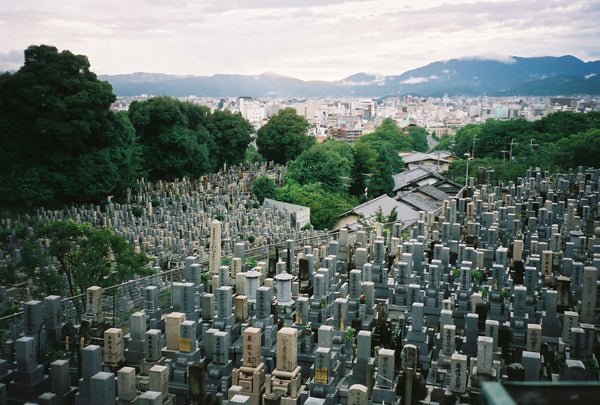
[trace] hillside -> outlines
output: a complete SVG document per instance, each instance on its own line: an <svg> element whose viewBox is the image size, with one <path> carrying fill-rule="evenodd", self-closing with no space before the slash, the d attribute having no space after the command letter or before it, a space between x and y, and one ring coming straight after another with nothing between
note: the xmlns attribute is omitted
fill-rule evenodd
<svg viewBox="0 0 600 405"><path fill-rule="evenodd" d="M143 94L178 96L232 97L237 96L270 97L347 97L355 96L380 97L396 94L409 94L420 96L464 95L469 96L550 95L600 94L600 61L586 62L572 56L561 57L509 58L504 61L469 58L435 62L399 75L386 76L361 73L336 81L304 81L271 73L252 75L177 76L163 74L141 73L99 76L110 83L118 96L131 96Z"/></svg>

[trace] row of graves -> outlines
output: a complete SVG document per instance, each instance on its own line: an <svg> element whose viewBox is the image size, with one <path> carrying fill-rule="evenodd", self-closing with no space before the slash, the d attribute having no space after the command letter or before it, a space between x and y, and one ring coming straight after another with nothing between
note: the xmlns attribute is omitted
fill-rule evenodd
<svg viewBox="0 0 600 405"><path fill-rule="evenodd" d="M24 332L10 343L11 352L0 363L0 404L31 402L42 404L139 404L352 405L481 403L483 386L489 382L567 382L598 381L598 333L599 317L598 271L600 267L599 170L582 170L554 176L534 170L518 182L500 186L467 187L460 197L446 201L438 215L422 213L405 240L401 223L350 232L343 228L325 243L310 245L288 240L284 249L251 269L245 263L245 245L236 243L230 267L221 265L221 251L211 249L209 264L210 282L201 282L202 267L198 256L185 257L185 280L172 283L170 308L158 307L158 286L144 287L144 308L132 315L128 328L105 328L101 339L85 341L78 332L81 326L68 322L72 335L68 340L57 297L25 303ZM85 318L101 317L101 289L89 288ZM58 357L44 370L39 353L42 345L57 347ZM209 224L211 242L218 239L223 224L215 220Z"/></svg>
<svg viewBox="0 0 600 405"><path fill-rule="evenodd" d="M300 230L293 213L283 209L263 207L251 195L253 181L259 176L267 176L280 184L286 171L284 166L263 163L259 164L231 166L215 174L168 183L160 181L154 183L141 179L135 192L128 190L123 202L113 202L111 197L103 205L91 205L73 206L60 210L37 209L36 214L26 219L19 218L20 222L32 222L34 226L47 222L71 219L77 223L89 223L98 228L111 227L115 233L126 238L138 252L143 252L152 258L151 266L158 270L179 267L189 255L197 256L199 261L208 260L210 249L221 248L223 256L232 256L235 243L244 242L249 249L306 237L312 237L321 233L311 229ZM0 220L0 232L10 232L5 245L0 244L0 268L20 264L22 260L22 243L14 229L15 220L4 218ZM210 222L218 218L222 223L222 235L219 246L210 245ZM1 290L0 295L0 306L8 303L11 291ZM43 252L51 241L39 240L39 250ZM33 235L34 227L30 226L25 233L27 237ZM47 270L57 269L57 264L50 264Z"/></svg>

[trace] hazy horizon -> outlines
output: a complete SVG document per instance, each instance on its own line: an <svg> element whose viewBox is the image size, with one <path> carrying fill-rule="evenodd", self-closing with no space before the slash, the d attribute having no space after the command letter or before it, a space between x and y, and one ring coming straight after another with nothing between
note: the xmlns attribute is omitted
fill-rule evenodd
<svg viewBox="0 0 600 405"><path fill-rule="evenodd" d="M578 0L567 4L562 1L465 0L451 4L438 0L423 0L415 4L406 1L374 0L368 1L308 0L301 3L277 0L235 1L136 0L125 2L113 0L76 2L61 0L50 3L39 0L0 3L0 34L4 39L0 51L0 71L17 69L23 64L23 51L30 45L46 44L88 56L93 71L101 76L141 72L194 76L211 76L217 74L259 75L266 72L306 80L340 80L357 73L396 75L438 61L475 57L507 61L508 55L527 57L572 55L586 62L600 59L600 38L597 22L600 18L600 5Z"/></svg>

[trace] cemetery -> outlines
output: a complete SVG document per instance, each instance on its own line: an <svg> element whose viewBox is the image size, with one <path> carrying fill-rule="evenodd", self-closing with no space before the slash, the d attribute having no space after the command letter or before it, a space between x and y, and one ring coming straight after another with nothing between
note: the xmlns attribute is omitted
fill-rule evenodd
<svg viewBox="0 0 600 405"><path fill-rule="evenodd" d="M211 176L169 184L140 183L140 192L128 195L126 205L107 201L106 206L71 207L68 212L38 209L36 221L72 219L112 228L150 258L155 274L110 287L89 286L83 295L65 298L54 294L37 299L28 285L19 314L0 319L4 333L0 363L0 404L124 404L340 405L528 403L526 389L549 403L567 403L570 394L589 403L599 398L600 254L600 170L583 167L561 174L530 170L525 177L506 184L486 184L483 176L468 179L468 184L433 212L420 211L408 222L361 224L330 231L301 226L294 207L255 204L249 193L253 178L267 174L279 182L283 175L277 168L259 164L245 171L235 166ZM1 286L0 303L6 303L13 292ZM540 387L561 386L549 398ZM19 260L18 250L8 260Z"/></svg>

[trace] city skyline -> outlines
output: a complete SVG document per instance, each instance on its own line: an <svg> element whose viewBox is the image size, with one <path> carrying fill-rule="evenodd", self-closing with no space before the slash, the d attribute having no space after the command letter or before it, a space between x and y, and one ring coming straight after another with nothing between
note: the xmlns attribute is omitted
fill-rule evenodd
<svg viewBox="0 0 600 405"><path fill-rule="evenodd" d="M550 56L573 55L585 61L600 59L600 32L596 23L600 18L600 5L583 1L515 1L501 0L483 1L465 0L453 5L437 0L424 0L416 4L400 1L325 1L309 0L301 3L271 0L221 2L161 1L152 0L88 2L75 3L65 0L50 3L37 0L0 3L0 35L4 39L0 51L0 71L17 69L23 64L23 51L30 45L46 44L88 56L92 70L98 74L145 72L206 76L222 73L251 75L271 72L304 80L339 80L356 73L400 74L436 61L457 58L487 58L511 62L510 56Z"/></svg>

